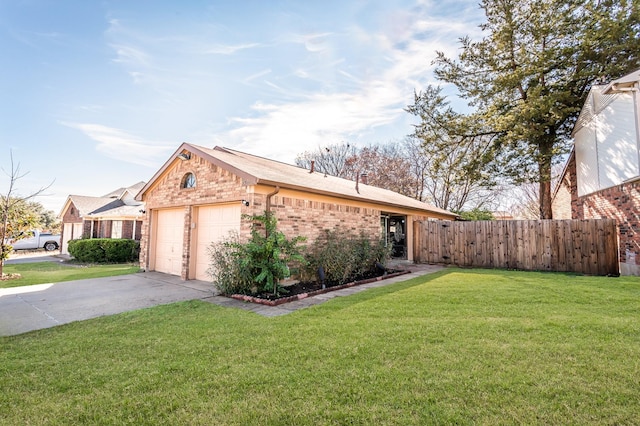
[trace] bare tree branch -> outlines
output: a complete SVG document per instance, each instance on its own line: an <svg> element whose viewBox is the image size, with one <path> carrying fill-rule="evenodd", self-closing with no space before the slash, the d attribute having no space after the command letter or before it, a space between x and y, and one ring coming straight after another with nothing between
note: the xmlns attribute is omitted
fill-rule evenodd
<svg viewBox="0 0 640 426"><path fill-rule="evenodd" d="M11 168L9 172L2 170L9 179L9 185L6 193L0 196L0 206L2 222L0 224L0 277L2 277L4 262L7 258L12 248L7 242L7 238L10 237L9 231L14 229L15 225L10 219L10 213L19 205L43 193L52 186L55 180L48 185L40 188L36 191L24 196L20 196L16 194L15 189L17 181L26 176L29 172L21 173L20 168L20 163L15 163L11 149L10 151L10 160Z"/></svg>

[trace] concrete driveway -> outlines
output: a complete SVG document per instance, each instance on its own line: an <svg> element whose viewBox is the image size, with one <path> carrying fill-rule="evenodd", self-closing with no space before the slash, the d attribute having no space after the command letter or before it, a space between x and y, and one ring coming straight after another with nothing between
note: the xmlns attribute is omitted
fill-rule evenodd
<svg viewBox="0 0 640 426"><path fill-rule="evenodd" d="M93 318L144 308L181 301L198 299L225 307L247 310L266 317L276 317L328 301L332 298L346 296L368 289L387 285L443 270L443 266L433 265L408 265L395 265L396 269L407 269L408 274L317 295L278 306L270 306L250 303L217 295L217 291L211 283L196 280L184 281L179 277L156 272L149 272L103 278L81 280L67 282L0 289L0 336L16 335L30 331Z"/></svg>
<svg viewBox="0 0 640 426"><path fill-rule="evenodd" d="M51 327L62 324L164 304L187 300L210 298L216 294L216 290L211 283L200 281L182 281L180 277L154 272L146 272L112 277L0 289L0 336L14 335L38 329Z"/></svg>

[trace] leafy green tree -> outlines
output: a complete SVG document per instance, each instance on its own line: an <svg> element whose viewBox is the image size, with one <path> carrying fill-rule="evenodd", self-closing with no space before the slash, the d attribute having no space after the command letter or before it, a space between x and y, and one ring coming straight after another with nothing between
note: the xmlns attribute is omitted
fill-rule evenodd
<svg viewBox="0 0 640 426"><path fill-rule="evenodd" d="M50 210L46 210L42 204L38 202L33 201L29 201L27 204L28 208L34 212L38 218L38 222L35 227L39 229L46 230L53 233L59 233L61 228L61 224L54 211Z"/></svg>
<svg viewBox="0 0 640 426"><path fill-rule="evenodd" d="M479 135L491 135L487 153L494 161L492 170L516 183L529 181L539 183L540 218L551 218L551 169L558 156L568 151L571 131L590 88L598 78L617 78L640 67L640 3L636 0L484 0L479 4L486 14L486 22L480 25L485 37L475 42L468 37L461 38L461 52L457 58L451 59L442 52L437 52L435 75L440 81L454 84L460 95L475 110L463 120L454 120L451 131L466 137L460 140L468 141Z"/></svg>
<svg viewBox="0 0 640 426"><path fill-rule="evenodd" d="M242 254L241 258L241 269L248 271L261 290L277 296L285 291L279 282L291 275L289 265L293 262L305 263L305 259L300 250L299 244L306 239L300 236L289 239L282 232L277 229L277 219L271 214L267 212L263 215L252 216L253 221L251 236L247 244L237 247Z"/></svg>
<svg viewBox="0 0 640 426"><path fill-rule="evenodd" d="M461 219L469 221L496 220L492 212L488 210L478 209L480 208L475 208L470 210L464 211L454 211L459 215Z"/></svg>
<svg viewBox="0 0 640 426"><path fill-rule="evenodd" d="M0 204L4 211L7 206L7 218L6 225L4 225L5 237L14 240L19 239L23 236L29 236L28 231L38 227L40 218L35 211L31 208L30 203L18 197L12 197L8 199L4 196L0 196Z"/></svg>
<svg viewBox="0 0 640 426"><path fill-rule="evenodd" d="M413 143L408 142L414 158L418 158L422 165L421 174L422 189L426 198L436 206L447 210L458 211L468 207L481 208L491 204L499 193L492 191L497 185L495 175L491 170L493 159L490 154L494 136L489 132L484 132L479 123L462 114L455 112L441 93L441 89L430 86L423 91L415 94L414 103L405 110L421 119L415 127Z"/></svg>
<svg viewBox="0 0 640 426"><path fill-rule="evenodd" d="M20 164L14 164L12 152L10 155L11 165L10 171L5 173L9 179L7 192L0 196L0 275L2 278L4 262L9 256L13 249L9 242L9 238L19 238L22 236L26 236L25 232L34 228L39 222L39 218L37 214L29 204L29 200L38 195L42 194L50 185L41 188L37 191L26 196L21 196L17 195L15 186L18 180L25 176L28 173L20 173Z"/></svg>

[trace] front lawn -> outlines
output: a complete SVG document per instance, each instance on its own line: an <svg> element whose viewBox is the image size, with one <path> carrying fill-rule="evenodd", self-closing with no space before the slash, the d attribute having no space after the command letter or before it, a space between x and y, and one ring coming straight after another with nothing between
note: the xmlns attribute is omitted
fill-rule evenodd
<svg viewBox="0 0 640 426"><path fill-rule="evenodd" d="M139 265L130 263L126 264L90 265L69 264L53 262L32 262L34 263L14 264L4 265L3 274L19 274L22 276L16 279L0 280L0 288L5 288L38 284L60 282L103 277L122 275L138 272L140 270Z"/></svg>
<svg viewBox="0 0 640 426"><path fill-rule="evenodd" d="M327 424L636 424L640 409L640 278L601 278L558 274L454 269L340 298L281 317L265 318L250 312L193 301L169 305L42 330L0 340L0 424L238 424L310 425Z"/></svg>

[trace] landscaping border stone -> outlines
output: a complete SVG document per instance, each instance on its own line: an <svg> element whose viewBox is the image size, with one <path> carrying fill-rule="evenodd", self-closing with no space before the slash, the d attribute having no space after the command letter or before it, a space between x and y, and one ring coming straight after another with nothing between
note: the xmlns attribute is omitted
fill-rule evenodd
<svg viewBox="0 0 640 426"><path fill-rule="evenodd" d="M348 283L341 285L328 287L326 288L290 296L279 298L274 300L266 299L248 295L237 294L233 294L228 297L238 300L258 304L270 306L275 306L303 299L317 295L346 288L383 280L402 275L412 273L408 270L404 270L387 274L382 276Z"/></svg>

